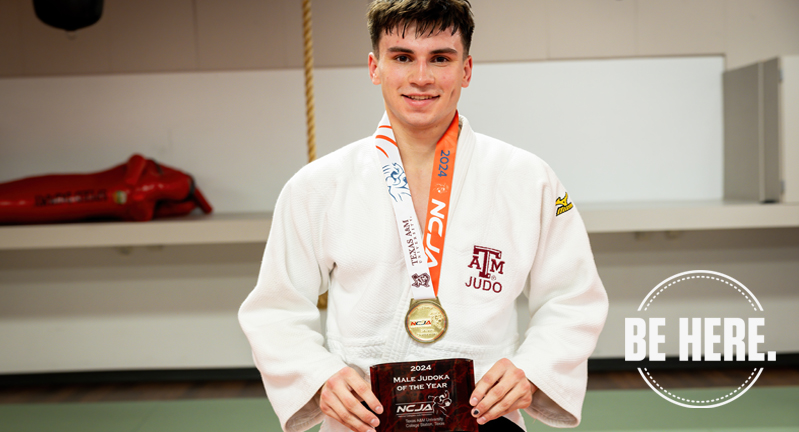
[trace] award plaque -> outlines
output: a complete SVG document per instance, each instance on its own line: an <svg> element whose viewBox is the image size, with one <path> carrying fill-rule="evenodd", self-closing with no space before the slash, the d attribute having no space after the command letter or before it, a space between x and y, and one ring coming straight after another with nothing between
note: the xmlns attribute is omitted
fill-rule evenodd
<svg viewBox="0 0 799 432"><path fill-rule="evenodd" d="M470 412L472 408L469 399L475 387L473 361L469 359L444 359L438 360L378 364L370 367L372 390L384 408L383 414L379 415L380 425L378 429L383 432L434 432L459 431L478 432L478 424Z"/></svg>

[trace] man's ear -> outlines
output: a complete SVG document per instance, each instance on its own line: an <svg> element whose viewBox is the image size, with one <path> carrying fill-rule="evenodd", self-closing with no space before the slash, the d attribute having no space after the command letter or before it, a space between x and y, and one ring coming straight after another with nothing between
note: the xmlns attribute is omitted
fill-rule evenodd
<svg viewBox="0 0 799 432"><path fill-rule="evenodd" d="M373 84L377 85L381 84L380 78L377 73L378 63L379 61L374 53L370 51L368 58L368 63L369 75L371 80Z"/></svg>
<svg viewBox="0 0 799 432"><path fill-rule="evenodd" d="M473 63L472 57L470 54L464 62L464 76L462 82L462 88L466 88L469 86L472 75Z"/></svg>

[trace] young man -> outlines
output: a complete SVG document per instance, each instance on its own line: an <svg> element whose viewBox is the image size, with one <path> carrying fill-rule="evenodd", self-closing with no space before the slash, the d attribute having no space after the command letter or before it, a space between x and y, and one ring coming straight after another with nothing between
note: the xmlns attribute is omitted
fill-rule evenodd
<svg viewBox="0 0 799 432"><path fill-rule="evenodd" d="M370 6L367 18L374 48L368 59L370 79L382 89L386 112L374 136L355 142L302 168L286 185L278 200L257 286L240 308L240 322L253 348L254 360L262 375L268 395L285 431L302 431L324 419L322 431L379 431L378 419L360 401L379 413L383 410L367 384L369 367L379 363L461 357L473 359L478 382L470 401L480 429L497 424L499 416L524 428L519 409L552 426L577 426L586 388L586 364L606 317L607 297L597 273L584 225L562 185L548 166L532 154L472 131L468 121L456 113L460 92L471 83L472 61L469 50L474 25L467 0L376 0ZM421 342L407 325L408 306L430 279L439 306L446 311L448 328ZM525 335L518 336L515 301L524 294L532 316ZM327 290L329 294L327 333L323 337L316 298Z"/></svg>

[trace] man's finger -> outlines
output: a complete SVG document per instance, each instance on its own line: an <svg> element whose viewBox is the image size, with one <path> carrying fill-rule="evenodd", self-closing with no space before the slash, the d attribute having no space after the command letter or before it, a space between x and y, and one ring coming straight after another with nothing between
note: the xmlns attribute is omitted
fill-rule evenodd
<svg viewBox="0 0 799 432"><path fill-rule="evenodd" d="M497 382L491 387L479 403L473 408L473 416L477 417L484 416L498 403L503 400L506 396L513 388L515 382L506 374Z"/></svg>
<svg viewBox="0 0 799 432"><path fill-rule="evenodd" d="M369 411L362 405L358 402L356 406L349 405L349 402L343 406L346 410L343 415L344 424L349 426L355 430L374 432L374 429L379 425L379 421L376 416Z"/></svg>
<svg viewBox="0 0 799 432"><path fill-rule="evenodd" d="M374 432L374 427L366 423L356 414L350 411L346 405L332 392L323 392L320 406L325 414L332 418L353 431L364 432ZM361 410L369 412L366 409L361 406Z"/></svg>
<svg viewBox="0 0 799 432"><path fill-rule="evenodd" d="M347 382L354 393L360 397L360 400L363 400L375 413L380 414L384 411L379 401L371 390L370 385L356 374L357 375Z"/></svg>
<svg viewBox="0 0 799 432"><path fill-rule="evenodd" d="M477 383L470 399L470 405L475 407L482 401L486 394L502 376L504 366L501 362L507 359L503 359L493 365L489 370Z"/></svg>
<svg viewBox="0 0 799 432"><path fill-rule="evenodd" d="M351 368L344 368L332 376L323 386L320 393L320 407L325 414L352 430L359 432L373 432L379 421L376 416L360 403L361 396L356 392L362 392L368 399L371 392L367 383Z"/></svg>
<svg viewBox="0 0 799 432"><path fill-rule="evenodd" d="M323 412L324 413L335 420L343 424L345 423L343 416L346 411L346 409L338 398L335 392L327 388L323 387L320 397L320 407Z"/></svg>
<svg viewBox="0 0 799 432"><path fill-rule="evenodd" d="M484 376L480 380L476 385L474 390L470 399L470 404L474 407L472 410L472 416L477 417L492 406L495 400L485 401L485 399L489 393L503 378L506 372L510 368L515 367L510 360L503 358L494 364ZM501 396L509 390L509 388L503 392Z"/></svg>
<svg viewBox="0 0 799 432"><path fill-rule="evenodd" d="M370 425L370 427L376 427L379 425L379 421L375 415L365 407L361 403L355 396L353 392L346 392L340 396L340 401L347 411L350 414L358 418L361 423Z"/></svg>
<svg viewBox="0 0 799 432"><path fill-rule="evenodd" d="M497 401L483 413L478 419L478 424L482 424L500 417L510 412L529 406L532 399L532 392L530 386L520 383L504 395L501 399Z"/></svg>

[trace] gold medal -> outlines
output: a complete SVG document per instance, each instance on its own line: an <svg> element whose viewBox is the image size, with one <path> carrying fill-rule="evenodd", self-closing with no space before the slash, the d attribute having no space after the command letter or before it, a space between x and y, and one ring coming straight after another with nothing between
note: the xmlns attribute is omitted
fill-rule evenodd
<svg viewBox="0 0 799 432"><path fill-rule="evenodd" d="M447 316L440 303L437 297L435 299L417 300L411 300L409 310L406 316L406 329L411 338L421 343L431 343L442 337L447 330L448 322Z"/></svg>

